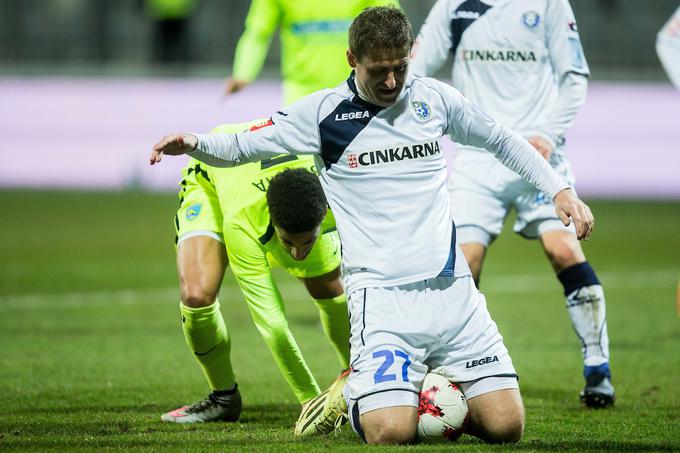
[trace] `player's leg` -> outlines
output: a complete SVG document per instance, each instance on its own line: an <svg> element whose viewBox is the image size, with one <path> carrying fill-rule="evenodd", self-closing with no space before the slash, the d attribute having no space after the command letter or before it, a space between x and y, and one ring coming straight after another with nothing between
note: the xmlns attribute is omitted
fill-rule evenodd
<svg viewBox="0 0 680 453"><path fill-rule="evenodd" d="M488 247L501 232L504 220L508 212L507 196L502 177L500 182L489 183L485 185L481 183L485 178L472 178L469 174L453 169L448 181L448 186L452 216L456 226L456 240L464 254L476 285L479 287L482 269ZM496 172L497 165L493 162L490 168L485 164L471 164L465 169L486 172ZM483 165L482 170L478 169L475 165Z"/></svg>
<svg viewBox="0 0 680 453"><path fill-rule="evenodd" d="M300 261L294 260L283 247L275 246L269 252L269 258L272 265L279 265L283 267L292 275L300 278L317 306L324 332L336 351L342 368L347 368L349 360L349 321L347 311L347 302L343 290L340 274L340 264L341 260L339 236L336 231L321 234L310 252L304 260Z"/></svg>
<svg viewBox="0 0 680 453"><path fill-rule="evenodd" d="M496 325L489 314L484 297L477 289L470 277L455 278L452 286L446 288L448 299L442 299L439 311L457 312L457 316L451 319L441 336L442 347L432 353L428 360L432 372L443 375L460 386L468 401L469 413L469 420L466 432L490 443L518 442L521 438L524 427L524 412L517 379L513 364Z"/></svg>
<svg viewBox="0 0 680 453"><path fill-rule="evenodd" d="M360 415L360 424L362 431L364 440L369 444L403 444L412 443L416 437L416 433L418 417L417 408L412 406L394 406L370 411Z"/></svg>
<svg viewBox="0 0 680 453"><path fill-rule="evenodd" d="M532 239L539 238L546 255L563 286L567 309L575 332L581 342L584 361L584 373L586 380L586 385L581 395L582 402L591 407L607 407L615 401L615 393L610 381L608 337L607 333L604 291L593 269L587 261L579 242L576 237L573 224L565 227L555 213L553 203L543 194L537 191L527 183L516 201L517 219L514 229L523 236ZM574 179L569 163L564 156L563 150L558 147L551 157L551 164L560 175L573 186Z"/></svg>
<svg viewBox="0 0 680 453"><path fill-rule="evenodd" d="M347 368L349 364L349 320L347 312L347 300L343 290L339 267L329 273L316 277L303 278L302 280L309 293L313 298L318 309L323 330L335 349L342 368Z"/></svg>
<svg viewBox="0 0 680 453"><path fill-rule="evenodd" d="M177 267L180 284L180 307L182 326L186 342L205 375L212 392L206 399L163 415L163 421L183 423L200 422L216 420L237 420L241 410L241 398L237 390L230 358L230 339L220 309L218 298L219 289L228 262L221 234L221 215L214 191L206 173L197 162L193 162L185 169L180 198L181 202L175 221L177 232Z"/></svg>
<svg viewBox="0 0 680 453"><path fill-rule="evenodd" d="M224 244L212 237L198 235L179 241L177 255L177 266L180 285L182 324L186 341L203 371L213 391L227 391L235 388L235 380L230 359L231 342L221 313L218 298L219 289L228 262L226 255Z"/></svg>
<svg viewBox="0 0 680 453"><path fill-rule="evenodd" d="M329 389L310 402L311 409L303 412L295 427L295 434L299 436L328 433L338 426L338 422L349 412L353 428L358 435L365 439L361 417L367 413L381 409L408 406L413 410L417 407L419 386L428 369L417 357L428 348L423 343L418 351L412 351L409 344L403 340L419 324L411 321L425 318L418 315L419 306L406 304L404 310L396 309L392 302L396 303L393 289L372 288L355 291L348 301L351 329L350 337L352 356L350 371L342 374ZM415 439L416 418L410 425L404 426L399 416L375 419L369 416L367 423L368 429L380 436L370 439L377 442L389 432L411 432L404 439L389 437L391 441L411 441ZM424 341L435 341L426 334L416 337ZM394 329L404 335L388 333ZM410 310L410 314L400 317Z"/></svg>
<svg viewBox="0 0 680 453"><path fill-rule="evenodd" d="M487 248L484 243L476 242L466 242L460 244L461 249L465 257L477 287L479 287L482 268ZM464 232L468 228L464 228L459 230L463 236Z"/></svg>
<svg viewBox="0 0 680 453"><path fill-rule="evenodd" d="M581 342L584 365L584 375L586 379L586 385L581 395L582 400L588 407L605 407L614 403L615 393L610 381L608 336L606 321L606 308L604 291L592 267L588 262L576 237L573 232L561 229L546 230L541 233L540 238L544 251L564 288L567 309L575 332Z"/></svg>
<svg viewBox="0 0 680 453"><path fill-rule="evenodd" d="M426 363L427 355L438 343L441 323L441 312L434 309L432 294L441 294L440 288L430 288L427 280L416 283L387 288L371 288L354 291L348 299L351 324L351 372L344 390L351 424L355 432L369 444L397 444L410 443L416 441L418 395L428 368Z"/></svg>
<svg viewBox="0 0 680 453"><path fill-rule="evenodd" d="M519 441L523 435L525 417L521 396L519 390L515 388L511 388L484 393L467 399L469 411L469 418L466 433L477 437L487 442L494 443L514 443ZM468 395L470 391L469 385L463 387Z"/></svg>

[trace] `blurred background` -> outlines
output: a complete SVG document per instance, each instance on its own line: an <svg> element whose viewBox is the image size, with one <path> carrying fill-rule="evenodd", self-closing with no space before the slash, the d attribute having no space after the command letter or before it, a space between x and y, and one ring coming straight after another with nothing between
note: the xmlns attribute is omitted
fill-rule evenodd
<svg viewBox="0 0 680 453"><path fill-rule="evenodd" d="M145 162L149 148L160 136L173 131L206 131L219 124L267 116L281 104L279 78L279 42L275 35L262 74L252 87L229 97L223 95L224 80L231 72L231 65L250 1L188 0L166 2L171 6L158 9L151 0L1 0L0 5L0 151L0 187L142 188L169 189L175 186L182 158L152 169ZM673 89L654 52L655 35L678 5L677 0L573 0L572 4L592 74L588 100L568 135L568 150L582 195L602 197L680 198L680 94ZM402 0L416 32L435 1ZM450 65L444 65L440 76L448 80Z"/></svg>
<svg viewBox="0 0 680 453"><path fill-rule="evenodd" d="M304 449L311 444L296 445L289 430L299 408L254 326L231 273L227 272L219 299L233 342L232 356L246 405L242 425L211 424L186 430L158 422L162 413L203 396L206 383L184 342L180 326L174 243L178 183L186 158L167 158L153 168L147 164L151 146L167 133L185 131L205 132L220 124L269 116L282 105L279 38L275 35L258 81L229 97L223 94L250 2L243 0L0 0L0 311L3 316L0 345L0 445L40 451L117 448L217 451ZM576 393L582 385L580 352L566 315L560 286L537 245L510 233L508 224L486 263L482 288L519 371L528 417L526 443L532 451L678 451L680 335L676 313L680 313L680 94L667 79L655 52L656 33L680 4L677 0L571 0L592 74L587 100L567 135L567 152L577 178L576 187L598 218L594 237L584 246L607 291L607 311L617 397L616 410L591 413L581 410ZM297 280L278 272L290 326L322 388L338 374L334 354L322 335L315 307ZM417 33L434 0L400 0ZM358 443L348 429L333 440L348 448ZM449 64L438 75L449 80ZM167 2L165 9L152 7L156 1ZM325 440L312 445L328 450Z"/></svg>

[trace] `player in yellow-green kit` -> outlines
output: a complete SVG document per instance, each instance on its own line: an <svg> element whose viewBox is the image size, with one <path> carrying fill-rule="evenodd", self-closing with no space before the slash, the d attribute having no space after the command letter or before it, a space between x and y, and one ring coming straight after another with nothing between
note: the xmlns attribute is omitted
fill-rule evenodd
<svg viewBox="0 0 680 453"><path fill-rule="evenodd" d="M340 278L340 246L333 219L315 171L313 158L304 156L284 156L234 168L213 168L192 159L184 170L180 193L180 206L175 221L177 232L177 265L180 283L182 326L187 343L202 369L212 391L206 399L164 414L162 421L185 423L221 420L236 421L241 413L241 399L230 357L231 341L219 307L218 292L226 267L230 266L257 327L291 389L302 405L321 392L303 357L286 321L284 303L271 273L271 266L281 266L303 282L318 308L324 332L336 350L341 367L347 368L349 356L349 323L345 298ZM264 126L249 124L216 127L215 132L239 132Z"/></svg>
<svg viewBox="0 0 680 453"><path fill-rule="evenodd" d="M227 94L239 91L256 78L262 67L274 32L280 27L281 51L281 76L283 80L284 104L288 104L304 96L320 89L335 87L346 79L348 70L344 56L347 48L348 29L353 19L365 8L375 6L399 5L398 0L349 0L320 2L316 0L253 0L246 19L244 32L238 42L233 63L233 74L227 81L225 90Z"/></svg>

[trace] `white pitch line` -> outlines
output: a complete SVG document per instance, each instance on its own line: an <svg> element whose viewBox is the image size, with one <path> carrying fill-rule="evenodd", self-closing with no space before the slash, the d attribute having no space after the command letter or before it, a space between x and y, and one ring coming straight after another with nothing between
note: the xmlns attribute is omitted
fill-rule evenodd
<svg viewBox="0 0 680 453"><path fill-rule="evenodd" d="M61 309L107 305L116 305L120 306L141 304L168 305L179 304L179 290L175 287L107 290L83 292L19 294L0 296L0 310L31 310L47 308ZM675 288L680 280L680 269L664 269L654 270L637 270L600 272L599 276L605 287L620 290L629 290ZM560 291L560 285L554 277L545 278L542 274L523 273L483 276L482 285L482 292L517 294ZM280 290L285 293L297 293L304 294L301 284L293 280L282 280L279 284ZM241 297L237 288L229 286L222 289L222 296L226 297L228 292L234 292L233 297Z"/></svg>

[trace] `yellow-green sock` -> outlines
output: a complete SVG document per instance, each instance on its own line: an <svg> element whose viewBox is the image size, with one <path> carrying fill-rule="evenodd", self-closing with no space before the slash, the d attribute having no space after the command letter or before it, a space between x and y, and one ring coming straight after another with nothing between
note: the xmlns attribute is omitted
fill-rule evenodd
<svg viewBox="0 0 680 453"><path fill-rule="evenodd" d="M343 367L348 367L350 354L349 347L350 327L347 309L347 297L343 294L334 298L314 300L318 308L323 329L326 335L331 342Z"/></svg>
<svg viewBox="0 0 680 453"><path fill-rule="evenodd" d="M193 353L210 385L212 390L229 390L235 386L235 378L230 359L230 340L220 309L217 299L212 305L206 307L192 308L179 304L182 316L182 325L186 342Z"/></svg>

